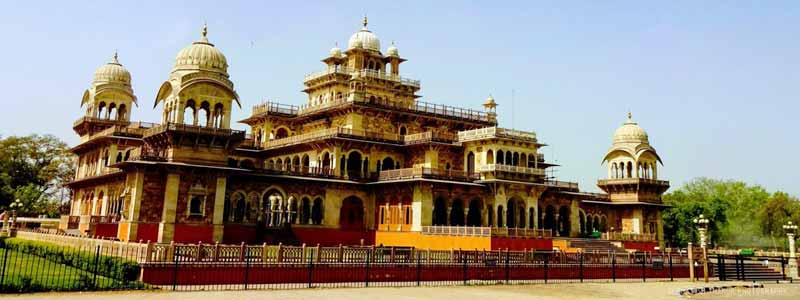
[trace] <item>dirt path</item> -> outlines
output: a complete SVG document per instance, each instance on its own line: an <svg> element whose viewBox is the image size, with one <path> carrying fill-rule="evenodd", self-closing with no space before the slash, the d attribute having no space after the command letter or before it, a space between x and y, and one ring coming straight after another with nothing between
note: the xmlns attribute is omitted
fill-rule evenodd
<svg viewBox="0 0 800 300"><path fill-rule="evenodd" d="M382 288L349 288L325 289L238 291L200 292L134 291L124 292L50 293L0 296L0 299L73 299L102 300L129 299L151 299L155 300L178 299L182 300L193 299L223 300L278 299L282 300L319 299L331 300L336 299L359 300L402 300L425 299L448 300L487 300L491 299L502 300L507 299L511 300L532 299L544 300L567 299L573 300L592 299L622 300L629 299L659 300L664 299L682 299L676 291L691 287L719 285L731 285L731 282L707 284L686 282L654 282L650 283L602 283L517 285L473 286L424 287ZM800 288L794 291L800 292Z"/></svg>

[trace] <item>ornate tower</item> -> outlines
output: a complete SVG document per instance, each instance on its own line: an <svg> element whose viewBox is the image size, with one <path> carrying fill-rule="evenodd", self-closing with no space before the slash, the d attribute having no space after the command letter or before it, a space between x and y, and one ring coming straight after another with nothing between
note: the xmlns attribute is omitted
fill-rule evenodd
<svg viewBox="0 0 800 300"><path fill-rule="evenodd" d="M661 159L654 148L650 145L648 135L633 119L629 112L627 121L615 131L612 146L608 151L603 159L603 163L607 163L608 169L608 175L607 179L598 180L598 186L608 194L612 204L624 208L620 211L619 224L611 225L620 229L623 233L640 234L656 234L660 241L662 237L661 210L665 207L661 202L661 196L669 187L669 181L657 180L658 163L661 163Z"/></svg>
<svg viewBox="0 0 800 300"><path fill-rule="evenodd" d="M80 136L85 137L114 125L125 125L129 123L131 106L138 104L131 85L131 74L119 63L116 51L111 60L106 64L100 67L95 71L93 80L89 89L84 92L81 102L81 106L86 108L85 116L75 122L74 129Z"/></svg>
<svg viewBox="0 0 800 300"><path fill-rule="evenodd" d="M226 129L230 128L230 117L233 100L241 107L237 94L227 72L228 65L225 55L207 39L207 28L204 24L201 39L193 43L180 51L175 60L175 64L168 80L162 84L158 92L154 106L164 101L162 123L176 123L202 127L209 127Z"/></svg>

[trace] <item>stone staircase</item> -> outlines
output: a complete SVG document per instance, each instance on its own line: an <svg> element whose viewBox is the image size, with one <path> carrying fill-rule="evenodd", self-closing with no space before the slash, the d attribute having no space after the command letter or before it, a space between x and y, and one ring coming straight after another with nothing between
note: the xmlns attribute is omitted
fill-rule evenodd
<svg viewBox="0 0 800 300"><path fill-rule="evenodd" d="M784 277L779 270L776 270L769 266L764 265L762 262L745 260L744 263L739 265L738 275L737 272L737 267L734 260L730 259L726 259L724 266L724 276L726 280L758 281L779 281L784 280ZM715 261L712 261L709 267L712 268L715 275L722 277L719 267Z"/></svg>
<svg viewBox="0 0 800 300"><path fill-rule="evenodd" d="M617 246L611 242L606 240L590 239L569 239L569 248L575 248L580 249L584 252L589 253L593 252L606 253L611 252L623 254L628 253L625 249Z"/></svg>

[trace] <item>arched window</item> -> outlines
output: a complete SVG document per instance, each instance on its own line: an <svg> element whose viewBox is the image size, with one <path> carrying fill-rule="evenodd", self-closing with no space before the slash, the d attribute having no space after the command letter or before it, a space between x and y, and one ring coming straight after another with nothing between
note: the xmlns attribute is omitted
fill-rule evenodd
<svg viewBox="0 0 800 300"><path fill-rule="evenodd" d="M469 210L467 213L467 226L473 226L477 227L481 226L481 200L476 198L469 202Z"/></svg>
<svg viewBox="0 0 800 300"><path fill-rule="evenodd" d="M197 117L198 121L196 125L206 127L210 126L209 122L210 114L210 106L209 102L205 101L203 102L202 102L199 109L198 108Z"/></svg>
<svg viewBox="0 0 800 300"><path fill-rule="evenodd" d="M492 150L491 149L487 151L486 156L486 164L494 164L494 155Z"/></svg>
<svg viewBox="0 0 800 300"><path fill-rule="evenodd" d="M399 135L405 135L407 134L407 130L405 126L400 126L399 131Z"/></svg>
<svg viewBox="0 0 800 300"><path fill-rule="evenodd" d="M498 150L497 152L497 156L496 160L497 164L504 164L505 160L504 158L504 154L502 150Z"/></svg>
<svg viewBox="0 0 800 300"><path fill-rule="evenodd" d="M519 166L519 153L514 151L511 165L515 166Z"/></svg>
<svg viewBox="0 0 800 300"><path fill-rule="evenodd" d="M529 208L528 219L528 228L530 229L534 229L535 227L535 220L536 214L534 206Z"/></svg>
<svg viewBox="0 0 800 300"><path fill-rule="evenodd" d="M198 215L202 216L203 214L202 208L203 204L203 196L195 195L196 196L192 196L189 205L189 214L192 215Z"/></svg>
<svg viewBox="0 0 800 300"><path fill-rule="evenodd" d="M121 104L118 109L117 116L116 115L117 120L123 121L127 119L127 108L125 104Z"/></svg>
<svg viewBox="0 0 800 300"><path fill-rule="evenodd" d="M432 225L436 226L440 226L447 225L447 207L446 200L442 198L437 198L434 202L434 204L432 216L433 220L432 221Z"/></svg>
<svg viewBox="0 0 800 300"><path fill-rule="evenodd" d="M110 103L108 109L108 114L107 119L114 119L116 116L117 112L117 108L115 103Z"/></svg>
<svg viewBox="0 0 800 300"><path fill-rule="evenodd" d="M348 156L347 161L347 176L353 178L362 178L361 168L362 170L362 157L360 153L356 151L352 151Z"/></svg>
<svg viewBox="0 0 800 300"><path fill-rule="evenodd" d="M504 213L503 207L501 204L497 209L497 227L500 228L504 227L504 221L503 223Z"/></svg>
<svg viewBox="0 0 800 300"><path fill-rule="evenodd" d="M467 164L466 168L468 176L474 173L475 173L475 157L474 153L470 151L467 156Z"/></svg>
<svg viewBox="0 0 800 300"><path fill-rule="evenodd" d="M558 213L558 229L559 235L565 237L569 236L570 228L570 221L569 210L567 206L561 206Z"/></svg>
<svg viewBox="0 0 800 300"><path fill-rule="evenodd" d="M311 212L312 223L315 225L318 225L322 224L324 215L323 212L323 202L322 198L316 198L314 201Z"/></svg>
<svg viewBox="0 0 800 300"><path fill-rule="evenodd" d="M510 199L507 201L506 216L506 224L508 228L515 228L517 225L517 220L518 222L516 215L518 210L515 199Z"/></svg>
<svg viewBox="0 0 800 300"><path fill-rule="evenodd" d="M363 229L364 225L364 208L362 200L354 196L349 197L344 199L340 211L340 216L339 221L341 229Z"/></svg>
<svg viewBox="0 0 800 300"><path fill-rule="evenodd" d="M115 162L117 163L121 162L123 158L122 153L123 152L118 152L116 157Z"/></svg>
<svg viewBox="0 0 800 300"><path fill-rule="evenodd" d="M186 102L183 113L183 124L191 125L195 125L197 124L196 115L196 111L195 104L194 100L190 99Z"/></svg>
<svg viewBox="0 0 800 300"><path fill-rule="evenodd" d="M225 112L224 109L224 105L220 103L216 103L214 107L212 123L212 127L221 128L223 127L224 117Z"/></svg>
<svg viewBox="0 0 800 300"><path fill-rule="evenodd" d="M555 208L551 205L547 205L545 209L545 213L543 223L543 229L550 230L554 230L556 229Z"/></svg>
<svg viewBox="0 0 800 300"><path fill-rule="evenodd" d="M633 178L633 166L631 162L629 161L627 164L627 178Z"/></svg>
<svg viewBox="0 0 800 300"><path fill-rule="evenodd" d="M105 112L106 104L105 102L100 102L99 106L98 104L97 118L104 118L106 111Z"/></svg>
<svg viewBox="0 0 800 300"><path fill-rule="evenodd" d="M587 231L586 228L586 223L585 216L583 212L584 211L579 211L579 232L583 235L585 235Z"/></svg>
<svg viewBox="0 0 800 300"><path fill-rule="evenodd" d="M309 198L305 197L301 199L301 212L300 223L303 224L311 224L311 202Z"/></svg>
<svg viewBox="0 0 800 300"><path fill-rule="evenodd" d="M460 199L456 199L451 202L450 216L450 220L449 224L452 226L461 226L465 225L464 218L464 207L463 203Z"/></svg>

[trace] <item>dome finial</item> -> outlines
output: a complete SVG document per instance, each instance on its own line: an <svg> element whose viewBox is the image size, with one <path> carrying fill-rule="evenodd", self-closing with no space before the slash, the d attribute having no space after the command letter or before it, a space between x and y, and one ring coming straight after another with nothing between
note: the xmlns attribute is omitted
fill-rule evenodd
<svg viewBox="0 0 800 300"><path fill-rule="evenodd" d="M368 19L366 15L365 15L363 19L363 29L366 30L367 28L368 23Z"/></svg>
<svg viewBox="0 0 800 300"><path fill-rule="evenodd" d="M202 33L202 37L205 38L206 38L207 34L207 24L204 20L204 22L201 33Z"/></svg>
<svg viewBox="0 0 800 300"><path fill-rule="evenodd" d="M118 57L118 52L116 48L114 51L114 53L112 59L112 63L114 63L119 64Z"/></svg>
<svg viewBox="0 0 800 300"><path fill-rule="evenodd" d="M629 110L627 114L628 120L632 120L632 114L630 110Z"/></svg>

